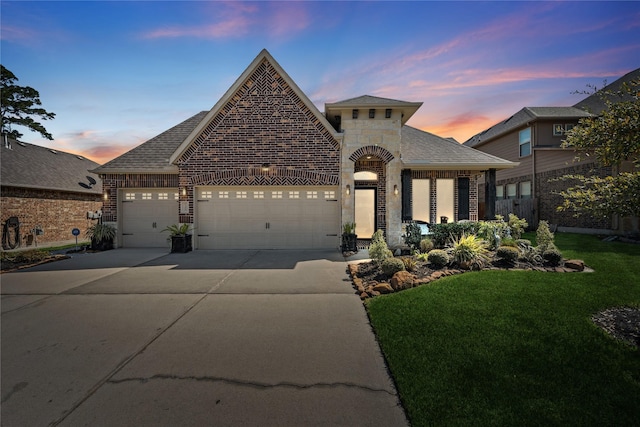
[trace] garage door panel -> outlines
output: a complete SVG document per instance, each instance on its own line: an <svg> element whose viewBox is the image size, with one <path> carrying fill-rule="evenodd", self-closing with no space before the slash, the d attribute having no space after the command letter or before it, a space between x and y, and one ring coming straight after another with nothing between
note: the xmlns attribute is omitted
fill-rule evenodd
<svg viewBox="0 0 640 427"><path fill-rule="evenodd" d="M338 188L330 187L204 187L197 190L199 198L206 195L210 197L207 202L198 203L196 212L198 248L226 249L244 249L248 248L265 249L294 248L338 248L339 242L336 234L339 229L339 210L337 201L328 202L325 198L325 191L331 191L332 196L336 194Z"/></svg>
<svg viewBox="0 0 640 427"><path fill-rule="evenodd" d="M163 189L159 190L139 189L126 189L121 196L121 246L126 247L169 247L168 232L162 232L167 226L178 223L178 202L175 197L178 189Z"/></svg>

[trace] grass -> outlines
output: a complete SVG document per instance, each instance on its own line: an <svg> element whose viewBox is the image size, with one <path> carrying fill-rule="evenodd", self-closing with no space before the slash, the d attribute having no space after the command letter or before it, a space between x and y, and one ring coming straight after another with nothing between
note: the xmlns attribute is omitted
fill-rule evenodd
<svg viewBox="0 0 640 427"><path fill-rule="evenodd" d="M401 399L413 426L481 425L640 425L640 351L608 336L591 322L591 316L601 310L616 306L640 306L640 245L601 242L597 237L571 234L557 234L556 243L566 258L579 258L595 269L595 273L553 273L514 271L491 271L471 272L442 279L430 285L369 300L367 306L371 321L396 383Z"/></svg>

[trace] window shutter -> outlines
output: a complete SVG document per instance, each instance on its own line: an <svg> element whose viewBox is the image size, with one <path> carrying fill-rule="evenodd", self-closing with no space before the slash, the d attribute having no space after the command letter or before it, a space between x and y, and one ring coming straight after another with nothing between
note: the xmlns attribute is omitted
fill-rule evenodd
<svg viewBox="0 0 640 427"><path fill-rule="evenodd" d="M458 220L468 220L470 216L469 215L469 190L470 182L469 178L458 178Z"/></svg>
<svg viewBox="0 0 640 427"><path fill-rule="evenodd" d="M402 221L410 221L413 219L412 214L412 186L411 169L403 169L401 174L402 192Z"/></svg>

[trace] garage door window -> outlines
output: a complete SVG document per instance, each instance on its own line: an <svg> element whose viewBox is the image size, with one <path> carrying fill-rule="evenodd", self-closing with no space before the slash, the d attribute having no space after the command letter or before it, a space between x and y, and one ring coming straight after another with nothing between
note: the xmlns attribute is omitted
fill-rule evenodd
<svg viewBox="0 0 640 427"><path fill-rule="evenodd" d="M135 200L136 198L136 197L135 193L125 193L125 200Z"/></svg>
<svg viewBox="0 0 640 427"><path fill-rule="evenodd" d="M221 199L228 199L229 197L229 192L227 191L219 191L218 196Z"/></svg>
<svg viewBox="0 0 640 427"><path fill-rule="evenodd" d="M289 198L292 199L299 199L299 191L290 191L289 194Z"/></svg>
<svg viewBox="0 0 640 427"><path fill-rule="evenodd" d="M317 199L318 197L318 192L316 191L308 191L307 194L307 199Z"/></svg>
<svg viewBox="0 0 640 427"><path fill-rule="evenodd" d="M324 194L324 198L327 199L335 199L335 191L325 191Z"/></svg>
<svg viewBox="0 0 640 427"><path fill-rule="evenodd" d="M168 200L168 193L159 193L158 196L158 200Z"/></svg>
<svg viewBox="0 0 640 427"><path fill-rule="evenodd" d="M272 199L282 199L283 197L283 192L281 191L272 191Z"/></svg>
<svg viewBox="0 0 640 427"><path fill-rule="evenodd" d="M201 198L204 199L212 199L212 191L203 191L201 194Z"/></svg>
<svg viewBox="0 0 640 427"><path fill-rule="evenodd" d="M240 191L236 192L236 198L239 199L246 199L247 197L247 192L245 191Z"/></svg>
<svg viewBox="0 0 640 427"><path fill-rule="evenodd" d="M256 191L253 193L253 197L256 199L264 199L264 191Z"/></svg>

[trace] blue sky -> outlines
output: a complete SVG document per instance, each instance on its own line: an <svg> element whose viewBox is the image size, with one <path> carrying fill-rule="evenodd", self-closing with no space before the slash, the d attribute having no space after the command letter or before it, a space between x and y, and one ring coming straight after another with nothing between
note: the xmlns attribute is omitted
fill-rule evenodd
<svg viewBox="0 0 640 427"><path fill-rule="evenodd" d="M201 111L210 109L263 48L267 49L322 112L325 104L366 94L400 100L425 102L408 124L447 137L452 136L462 142L526 106L572 105L583 97L570 92L611 81L640 66L640 2L351 2L337 1L311 2L106 1L30 2L1 1L1 62L19 78L19 83L39 90L44 108L57 114L54 120L43 123L56 140L46 142L38 134L21 129L27 142L81 154L103 163Z"/></svg>

